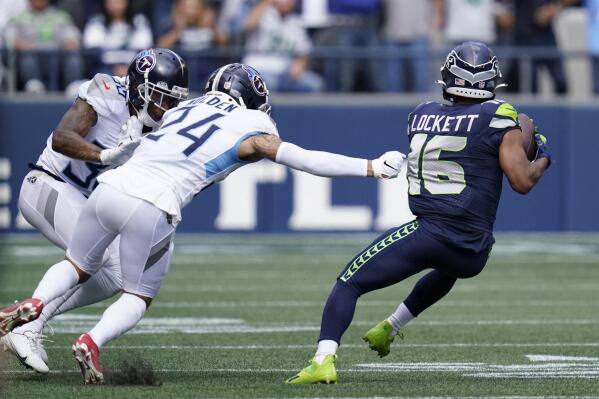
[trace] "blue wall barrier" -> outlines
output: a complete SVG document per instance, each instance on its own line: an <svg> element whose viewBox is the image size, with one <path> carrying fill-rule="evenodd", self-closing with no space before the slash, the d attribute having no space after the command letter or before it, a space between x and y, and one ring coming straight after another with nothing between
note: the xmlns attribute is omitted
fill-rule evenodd
<svg viewBox="0 0 599 399"><path fill-rule="evenodd" d="M238 231L276 232L299 231L350 231L379 230L399 223L409 217L406 202L405 181L379 182L369 179L345 178L326 180L291 171L279 165L264 161L241 169L220 184L205 191L184 210L180 231L195 232ZM599 231L599 217L596 210L599 197L596 154L599 148L599 134L593 130L599 125L599 108L590 106L516 106L519 111L532 116L549 138L554 164L538 186L527 197L514 193L505 182L495 229L507 231ZM326 105L275 105L274 115L282 137L306 148L327 150L354 156L373 158L390 149L407 152L406 119L414 104L380 105ZM23 177L27 172L27 163L36 160L45 145L47 136L68 107L68 103L46 103L0 99L0 232L27 231L27 226L19 216L17 206L18 194Z"/></svg>

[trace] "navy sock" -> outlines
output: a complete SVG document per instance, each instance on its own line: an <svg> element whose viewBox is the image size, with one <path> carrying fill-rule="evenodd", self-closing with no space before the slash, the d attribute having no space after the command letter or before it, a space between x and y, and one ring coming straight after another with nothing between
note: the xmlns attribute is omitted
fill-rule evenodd
<svg viewBox="0 0 599 399"><path fill-rule="evenodd" d="M406 299L404 303L412 315L416 316L442 298L451 290L457 279L453 277L443 274L437 270L433 270L424 276L417 282L412 291Z"/></svg>
<svg viewBox="0 0 599 399"><path fill-rule="evenodd" d="M360 294L352 285L343 283L338 280L332 290L329 296L323 311L319 341L324 340L332 340L340 343L341 337L349 326L353 318L356 306Z"/></svg>

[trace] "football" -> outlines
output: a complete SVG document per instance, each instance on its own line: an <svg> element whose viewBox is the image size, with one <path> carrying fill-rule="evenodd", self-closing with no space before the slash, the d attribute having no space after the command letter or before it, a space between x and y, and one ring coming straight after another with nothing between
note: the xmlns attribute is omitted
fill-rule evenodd
<svg viewBox="0 0 599 399"><path fill-rule="evenodd" d="M523 141L523 147L528 159L531 161L534 160L536 153L537 149L536 142L534 136L534 130L535 126L533 120L524 113L519 113L518 117L521 128L522 137Z"/></svg>

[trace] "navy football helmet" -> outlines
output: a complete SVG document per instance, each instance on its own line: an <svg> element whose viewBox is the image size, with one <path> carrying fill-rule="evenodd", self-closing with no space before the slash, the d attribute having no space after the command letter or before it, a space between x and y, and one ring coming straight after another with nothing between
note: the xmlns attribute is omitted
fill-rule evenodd
<svg viewBox="0 0 599 399"><path fill-rule="evenodd" d="M233 63L221 67L212 73L207 82L204 89L204 93L216 91L227 94L238 104L249 109L260 110L270 115L271 111L271 106L268 102L268 97L269 93L266 84L258 72L253 68L247 65L238 63Z"/></svg>
<svg viewBox="0 0 599 399"><path fill-rule="evenodd" d="M469 41L461 44L456 47L448 54L444 64L441 69L442 80L438 81L443 87L443 94L445 99L453 102L460 98L477 99L483 101L495 98L495 89L506 85L497 83L502 76L497 58L494 54L484 43Z"/></svg>
<svg viewBox="0 0 599 399"><path fill-rule="evenodd" d="M167 110L177 106L179 102L187 99L189 95L189 82L187 65L179 55L169 49L158 48L144 50L137 54L128 67L127 81L128 91L128 101L133 107L144 125L154 128L159 126L162 116ZM148 111L151 104L161 111L155 109Z"/></svg>

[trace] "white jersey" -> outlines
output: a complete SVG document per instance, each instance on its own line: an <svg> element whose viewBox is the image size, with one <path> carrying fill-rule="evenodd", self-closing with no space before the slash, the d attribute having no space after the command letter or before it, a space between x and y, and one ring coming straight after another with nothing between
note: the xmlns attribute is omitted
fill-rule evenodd
<svg viewBox="0 0 599 399"><path fill-rule="evenodd" d="M172 216L176 224L181 218L181 209L189 203L195 195L208 186L224 179L232 172L248 162L239 159L237 155L239 144L249 137L258 134L273 134L279 136L273 120L263 111L246 109L228 101L229 97L225 95L210 94L205 96L184 102L164 115L164 123L158 132L146 136L131 158L121 167L104 173L98 178L99 182L107 184L131 196L146 200Z"/></svg>
<svg viewBox="0 0 599 399"><path fill-rule="evenodd" d="M125 79L104 74L96 74L93 79L82 84L79 89L79 97L91 105L97 114L97 122L83 139L102 148L111 148L116 146L119 138L121 126L130 118L126 100L126 92ZM47 145L37 162L37 165L59 177L76 188L87 197L97 185L96 179L98 175L109 167L104 165L70 158L53 150L52 145L52 133L47 140Z"/></svg>

